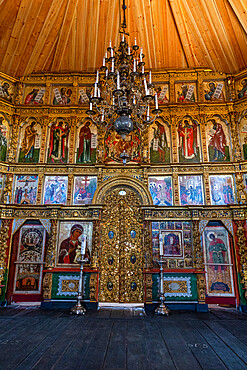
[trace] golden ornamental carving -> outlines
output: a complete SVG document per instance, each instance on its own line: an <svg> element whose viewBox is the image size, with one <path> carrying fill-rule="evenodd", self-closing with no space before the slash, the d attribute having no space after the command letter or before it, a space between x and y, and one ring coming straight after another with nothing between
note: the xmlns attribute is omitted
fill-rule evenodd
<svg viewBox="0 0 247 370"><path fill-rule="evenodd" d="M199 220L193 220L192 222L193 238L194 256L193 254L194 260L194 268L201 270L202 270L204 265L203 262L203 256L202 251L200 234L199 227Z"/></svg>
<svg viewBox="0 0 247 370"><path fill-rule="evenodd" d="M240 258L240 264L242 269L241 272L241 278L242 276L241 283L243 284L244 292L245 299L247 300L247 240L245 236L245 220L236 220L235 223L237 227L236 235L237 237L237 244L239 252Z"/></svg>
<svg viewBox="0 0 247 370"><path fill-rule="evenodd" d="M98 263L98 259L100 252L100 221L93 220L93 240L92 253L90 263L91 261L91 266L92 268L96 268L100 265Z"/></svg>
<svg viewBox="0 0 247 370"><path fill-rule="evenodd" d="M44 274L43 283L43 297L45 300L50 299L51 299L52 283L52 274L50 273L46 273Z"/></svg>
<svg viewBox="0 0 247 370"><path fill-rule="evenodd" d="M9 232L9 228L12 221L7 219L3 219L5 220L2 220L0 234L0 285L3 280L5 272L6 266L6 257L7 259L6 251L8 247ZM2 294L1 287L0 289L0 295Z"/></svg>
<svg viewBox="0 0 247 370"><path fill-rule="evenodd" d="M235 178L237 190L237 199L238 203L242 204L246 204L247 202L247 194L243 179L243 174L240 172L236 172L235 174Z"/></svg>
<svg viewBox="0 0 247 370"><path fill-rule="evenodd" d="M98 277L98 273L91 273L90 278L89 284L90 294L90 301L96 302L98 300L97 293L97 285Z"/></svg>
<svg viewBox="0 0 247 370"><path fill-rule="evenodd" d="M12 173L8 173L6 176L5 185L3 192L2 199L3 197L3 201L5 204L10 203L11 203L12 197L12 193L13 179L13 175Z"/></svg>
<svg viewBox="0 0 247 370"><path fill-rule="evenodd" d="M16 115L14 115L13 118L14 121L12 127L11 137L9 147L8 158L9 162L15 162L16 158L17 142L18 141L19 127L20 117Z"/></svg>
<svg viewBox="0 0 247 370"><path fill-rule="evenodd" d="M48 268L53 268L55 267L56 253L57 233L57 229L58 223L57 219L50 219L51 224L50 235L49 235L47 251L45 267Z"/></svg>
<svg viewBox="0 0 247 370"><path fill-rule="evenodd" d="M145 260L145 268L149 269L153 268L153 264L152 247L152 225L150 221L145 221L144 224L144 242Z"/></svg>
<svg viewBox="0 0 247 370"><path fill-rule="evenodd" d="M146 295L145 299L146 303L151 302L152 302L153 298L152 300L152 295L153 283L152 274L147 274L149 273L145 274L145 291Z"/></svg>
<svg viewBox="0 0 247 370"><path fill-rule="evenodd" d="M205 303L206 293L206 285L205 278L204 274L197 274L197 286L198 298L198 302L202 304Z"/></svg>

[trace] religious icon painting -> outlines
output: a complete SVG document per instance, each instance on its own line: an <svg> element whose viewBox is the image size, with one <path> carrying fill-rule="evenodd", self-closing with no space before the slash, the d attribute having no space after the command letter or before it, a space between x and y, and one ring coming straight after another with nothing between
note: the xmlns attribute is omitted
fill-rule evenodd
<svg viewBox="0 0 247 370"><path fill-rule="evenodd" d="M170 163L171 161L171 142L170 129L167 124L160 119L159 120L155 120L155 121L149 128L149 138L150 158L150 162L153 163Z"/></svg>
<svg viewBox="0 0 247 370"><path fill-rule="evenodd" d="M11 103L14 102L14 85L12 82L5 79L0 78L0 99L6 100L7 101Z"/></svg>
<svg viewBox="0 0 247 370"><path fill-rule="evenodd" d="M169 85L167 84L155 84L154 86L153 93L156 94L157 94L158 104L164 104L169 102Z"/></svg>
<svg viewBox="0 0 247 370"><path fill-rule="evenodd" d="M53 85L52 88L52 92L51 96L52 100L51 99L51 104L56 105L70 105L71 103L72 90L72 86L69 85L65 86L61 86Z"/></svg>
<svg viewBox="0 0 247 370"><path fill-rule="evenodd" d="M51 124L49 132L49 142L47 159L47 163L67 163L68 161L69 134L69 127L67 122L62 118L58 118Z"/></svg>
<svg viewBox="0 0 247 370"><path fill-rule="evenodd" d="M222 226L207 226L203 233L203 244L204 258L206 274L206 288L208 296L234 296L233 274L230 249L230 243L231 237L228 231Z"/></svg>
<svg viewBox="0 0 247 370"><path fill-rule="evenodd" d="M233 176L231 175L219 175L215 176L209 176L210 182L210 183L211 205L223 205L234 204L235 202L235 194L233 182Z"/></svg>
<svg viewBox="0 0 247 370"><path fill-rule="evenodd" d="M14 284L14 293L26 293L32 294L41 292L42 275L44 255L44 249L46 232L42 225L29 224L31 225L25 224L20 228L20 232L18 249L15 273Z"/></svg>
<svg viewBox="0 0 247 370"><path fill-rule="evenodd" d="M179 176L179 187L180 201L180 205L200 205L204 204L203 186L202 181L202 176L193 175L185 176Z"/></svg>
<svg viewBox="0 0 247 370"><path fill-rule="evenodd" d="M44 104L44 97L46 90L45 86L37 85L25 85L24 90L24 99L23 104L28 105L35 105Z"/></svg>
<svg viewBox="0 0 247 370"><path fill-rule="evenodd" d="M67 197L68 177L66 176L45 176L44 188L43 193L43 204L61 204L65 205L67 202Z"/></svg>
<svg viewBox="0 0 247 370"><path fill-rule="evenodd" d="M78 104L85 105L89 105L89 100L93 94L93 89L92 85L82 85L84 86L79 86L79 93L78 100Z"/></svg>
<svg viewBox="0 0 247 370"><path fill-rule="evenodd" d="M76 156L76 163L77 163L85 164L96 163L96 159L97 139L97 128L95 124L93 124L91 120L86 120L86 121L79 125L78 130L77 128L76 143L76 149L77 147Z"/></svg>
<svg viewBox="0 0 247 370"><path fill-rule="evenodd" d="M221 81L215 81L203 82L204 96L204 101L208 102L213 101L224 101L225 99L225 85L223 80Z"/></svg>
<svg viewBox="0 0 247 370"><path fill-rule="evenodd" d="M236 90L237 88L236 94L238 98L239 99L243 98L247 96L247 78L245 78L241 80L236 83Z"/></svg>
<svg viewBox="0 0 247 370"><path fill-rule="evenodd" d="M16 175L15 178L15 184L13 196L13 203L18 204L36 204L36 200L38 183L38 175L31 176L29 175Z"/></svg>
<svg viewBox="0 0 247 370"><path fill-rule="evenodd" d="M226 120L221 119L221 116L216 115L207 122L207 141L209 161L212 162L230 162L230 139L229 128Z"/></svg>
<svg viewBox="0 0 247 370"><path fill-rule="evenodd" d="M182 231L163 231L160 235L159 240L162 240L163 246L163 255L166 257L183 257L183 248Z"/></svg>
<svg viewBox="0 0 247 370"><path fill-rule="evenodd" d="M42 130L40 125L35 118L31 117L21 126L19 137L18 158L18 163L39 163L40 146L41 136Z"/></svg>
<svg viewBox="0 0 247 370"><path fill-rule="evenodd" d="M78 265L78 259L80 259L83 248L83 243L85 239L86 241L83 258L89 261L91 256L92 250L92 240L93 222L84 222L68 221L70 222L61 221L59 225L59 233L57 251L57 265Z"/></svg>
<svg viewBox="0 0 247 370"><path fill-rule="evenodd" d="M120 156L123 152L127 153L129 163L130 162L141 162L141 140L140 131L136 128L128 135L126 135L124 141L121 136L110 126L106 132L104 141L105 151L105 161L108 162L114 161L118 162L122 162L121 156Z"/></svg>
<svg viewBox="0 0 247 370"><path fill-rule="evenodd" d="M190 116L186 116L178 122L178 127L177 131L178 137L178 147L179 163L193 163L200 162L201 157L200 140L200 127L197 121Z"/></svg>
<svg viewBox="0 0 247 370"><path fill-rule="evenodd" d="M74 203L72 204L81 204L79 205L88 204L92 204L92 200L97 187L97 177L95 176L79 176L74 178L74 195L73 200L74 198Z"/></svg>
<svg viewBox="0 0 247 370"><path fill-rule="evenodd" d="M170 176L156 176L154 177L149 177L149 190L151 194L153 200L153 204L155 205L162 206L171 206L173 205L172 186L172 177Z"/></svg>
<svg viewBox="0 0 247 370"><path fill-rule="evenodd" d="M245 188L245 189L247 193L247 174L244 174L243 176Z"/></svg>
<svg viewBox="0 0 247 370"><path fill-rule="evenodd" d="M5 175L1 173L0 174L0 199L1 201L2 194L4 187Z"/></svg>
<svg viewBox="0 0 247 370"><path fill-rule="evenodd" d="M0 161L4 161L6 160L8 144L9 142L9 123L3 114L0 113Z"/></svg>
<svg viewBox="0 0 247 370"><path fill-rule="evenodd" d="M242 158L245 160L247 160L247 112L245 112L245 114L241 117L239 125L240 139L242 150Z"/></svg>
<svg viewBox="0 0 247 370"><path fill-rule="evenodd" d="M184 103L188 103L197 101L196 92L196 83L190 82L186 82L182 83L176 83L175 85L175 89L176 101L179 102Z"/></svg>

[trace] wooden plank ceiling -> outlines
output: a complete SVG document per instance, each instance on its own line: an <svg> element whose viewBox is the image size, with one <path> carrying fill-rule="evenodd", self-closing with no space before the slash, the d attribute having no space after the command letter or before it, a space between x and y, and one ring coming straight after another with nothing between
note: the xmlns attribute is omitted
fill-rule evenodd
<svg viewBox="0 0 247 370"><path fill-rule="evenodd" d="M119 15L122 0L0 0L0 71L15 77L25 76L34 72L65 72L93 71L101 66L103 57L110 40L116 46L119 41ZM227 73L236 73L247 67L247 0L126 0L127 8L127 30L130 35L130 44L136 37L145 55L146 67L153 69L206 67Z"/></svg>

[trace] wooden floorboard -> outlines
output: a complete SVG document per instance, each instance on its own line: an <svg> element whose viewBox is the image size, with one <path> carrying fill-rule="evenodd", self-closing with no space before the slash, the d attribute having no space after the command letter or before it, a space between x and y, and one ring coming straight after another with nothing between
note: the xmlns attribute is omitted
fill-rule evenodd
<svg viewBox="0 0 247 370"><path fill-rule="evenodd" d="M150 370L170 370L228 369L232 370L247 369L247 315L235 310L215 309L208 313L182 312L173 312L169 317L151 316L146 316L141 308L128 308L118 309L103 307L97 311L88 310L85 316L70 315L69 310L43 310L39 308L7 308L0 308L0 370L12 369L25 370L33 369L74 370L78 369L91 370L137 370L141 369Z"/></svg>

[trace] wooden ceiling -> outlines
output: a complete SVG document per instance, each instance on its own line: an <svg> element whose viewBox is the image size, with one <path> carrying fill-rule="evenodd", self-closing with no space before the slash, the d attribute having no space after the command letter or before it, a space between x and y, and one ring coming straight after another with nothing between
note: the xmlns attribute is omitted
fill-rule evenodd
<svg viewBox="0 0 247 370"><path fill-rule="evenodd" d="M122 0L0 0L0 71L15 77L25 76L35 72L69 72L94 71L102 65L102 59L111 39L113 45L117 45L119 41L119 17ZM145 55L146 67L153 69L176 68L191 68L202 67L233 74L247 67L247 0L126 0L127 10L127 30L130 35L130 44L136 38Z"/></svg>

